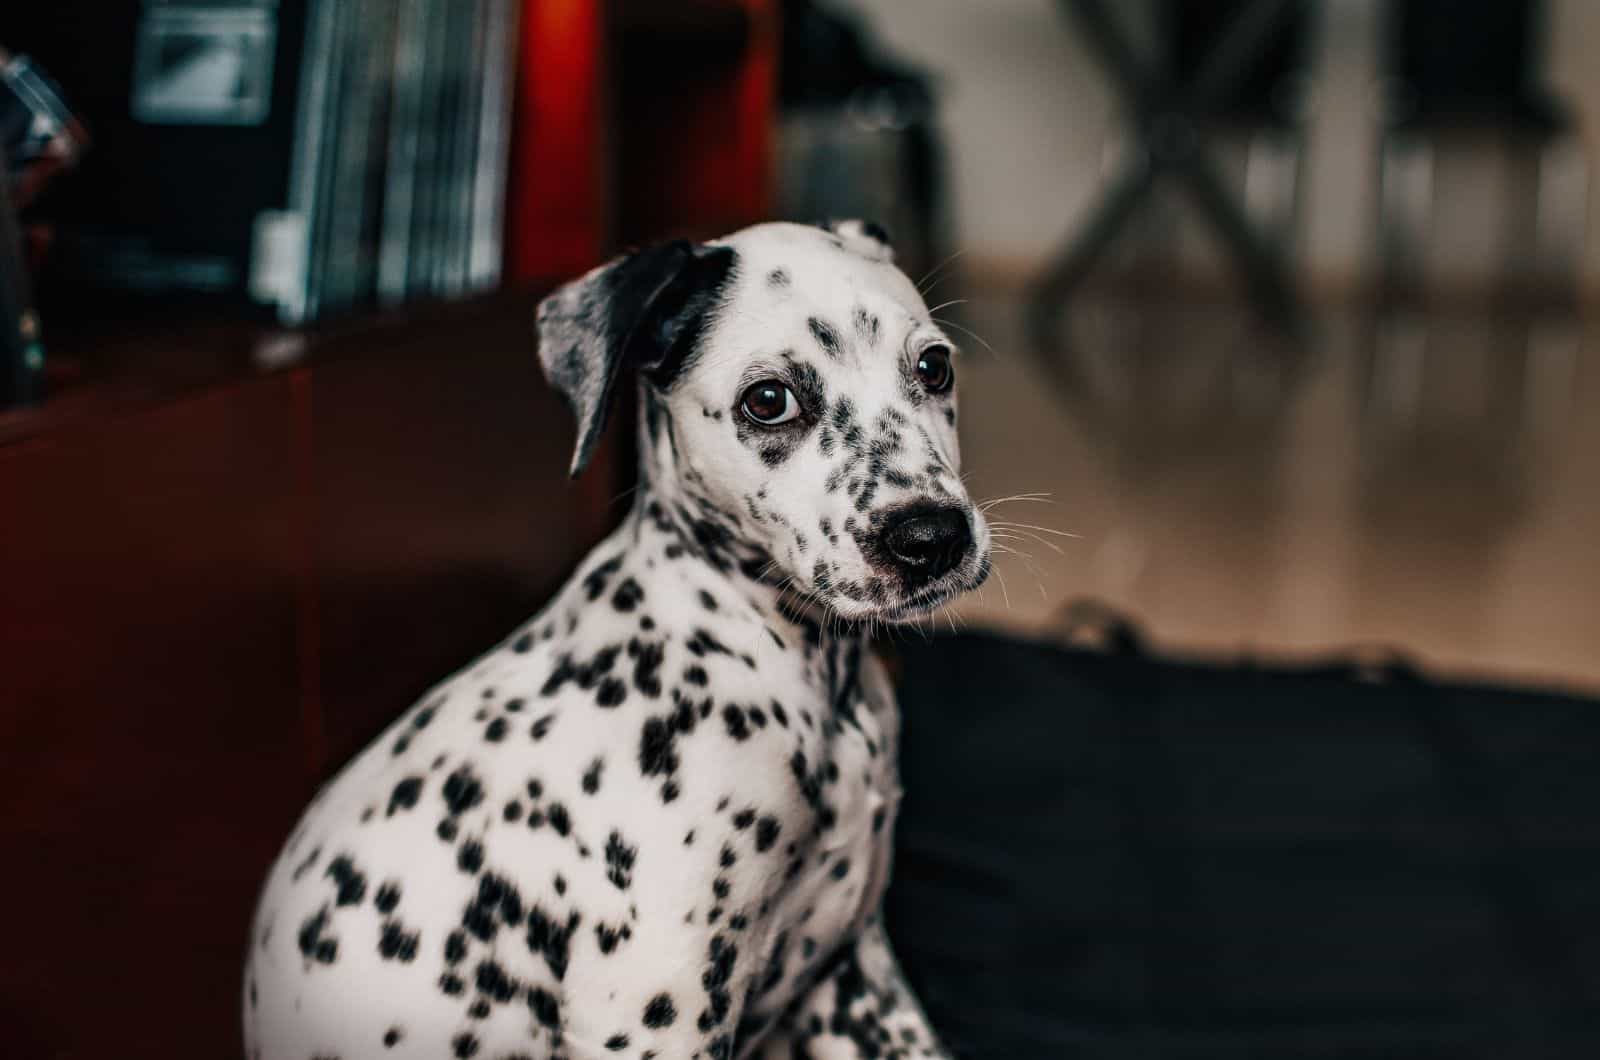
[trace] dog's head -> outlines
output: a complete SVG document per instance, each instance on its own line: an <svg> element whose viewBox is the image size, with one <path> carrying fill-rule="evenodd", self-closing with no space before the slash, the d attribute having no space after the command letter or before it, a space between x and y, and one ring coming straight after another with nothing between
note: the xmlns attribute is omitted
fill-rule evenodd
<svg viewBox="0 0 1600 1060"><path fill-rule="evenodd" d="M895 265L883 231L870 224L846 222L824 229L792 224L761 224L708 244L673 243L620 258L555 291L538 308L540 354L546 375L573 407L579 433L571 472L580 472L593 452L620 379L632 368L641 375L641 472L653 497L687 521L701 547L733 556L749 571L849 619L905 620L927 612L988 577L991 533L960 481L956 426L955 344L937 327L915 287Z"/></svg>

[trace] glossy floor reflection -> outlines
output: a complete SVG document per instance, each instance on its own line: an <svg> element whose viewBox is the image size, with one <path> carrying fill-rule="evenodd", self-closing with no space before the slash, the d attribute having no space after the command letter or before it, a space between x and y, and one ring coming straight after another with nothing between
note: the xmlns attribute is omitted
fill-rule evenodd
<svg viewBox="0 0 1600 1060"><path fill-rule="evenodd" d="M961 320L994 348L968 340L961 381L963 466L979 499L1046 491L1048 501L1016 500L992 509L996 518L1077 535L1008 528L997 570L987 587L955 608L956 621L1021 631L1046 631L1064 602L1093 596L1136 618L1160 650L1293 657L1361 650L1396 650L1436 673L1600 690L1600 425L1600 327L1570 318L1531 318L1469 309L1383 318L1355 309L1321 310L1303 355L1285 355L1236 304L1161 306L1105 299L1075 312L1068 351L1049 356L1026 341L1019 300L993 296L972 299Z"/></svg>

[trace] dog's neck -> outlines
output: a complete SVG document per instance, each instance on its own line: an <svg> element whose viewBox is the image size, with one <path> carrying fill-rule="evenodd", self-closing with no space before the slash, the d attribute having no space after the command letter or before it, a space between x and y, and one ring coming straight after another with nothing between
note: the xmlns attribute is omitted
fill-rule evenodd
<svg viewBox="0 0 1600 1060"><path fill-rule="evenodd" d="M685 559L703 570L700 577L716 579L725 587L723 592L745 601L783 638L825 649L866 639L863 625L844 619L788 588L789 577L767 553L747 540L692 497L670 489L662 489L660 483L642 479L621 530L636 549L659 552L668 560Z"/></svg>

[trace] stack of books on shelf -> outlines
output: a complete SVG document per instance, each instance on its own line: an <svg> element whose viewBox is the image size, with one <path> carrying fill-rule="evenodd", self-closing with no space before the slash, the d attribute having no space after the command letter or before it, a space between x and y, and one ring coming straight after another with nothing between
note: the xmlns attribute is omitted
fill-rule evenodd
<svg viewBox="0 0 1600 1060"><path fill-rule="evenodd" d="M495 287L500 279L516 33L516 0L311 0L307 10L285 209L259 213L253 234L250 288L256 299L277 305L281 319L294 323L352 307L395 304L417 297L453 297Z"/></svg>

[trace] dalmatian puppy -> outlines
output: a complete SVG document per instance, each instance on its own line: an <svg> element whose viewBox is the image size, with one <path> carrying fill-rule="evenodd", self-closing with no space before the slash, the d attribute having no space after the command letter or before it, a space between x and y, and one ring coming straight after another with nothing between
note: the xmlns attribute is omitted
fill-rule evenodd
<svg viewBox="0 0 1600 1060"><path fill-rule="evenodd" d="M316 796L269 873L251 931L242 1002L247 1053L252 1060L383 1057L692 1060L948 1057L901 976L877 914L890 874L891 832L898 801L896 701L865 636L874 623L910 621L982 582L990 570L990 531L959 481L952 349L875 227L851 221L829 229L766 223L707 244L672 243L613 261L555 292L538 309L539 354L550 382L567 396L578 420L574 475L591 456L618 386L638 373L640 484L630 513L543 611L403 714Z"/></svg>

